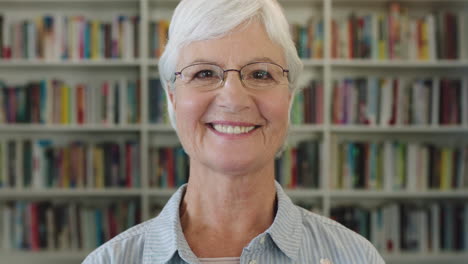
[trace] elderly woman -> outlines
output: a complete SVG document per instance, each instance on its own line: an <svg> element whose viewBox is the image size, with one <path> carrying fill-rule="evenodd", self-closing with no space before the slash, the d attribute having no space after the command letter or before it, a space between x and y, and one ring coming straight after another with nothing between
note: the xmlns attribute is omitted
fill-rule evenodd
<svg viewBox="0 0 468 264"><path fill-rule="evenodd" d="M158 217L131 228L103 245L88 256L83 263L250 263L343 263L384 263L374 247L366 240L338 223L295 206L275 181L274 160L285 140L288 128L290 111L297 79L303 67L290 37L288 24L276 0L182 0L176 9L170 26L168 43L159 64L162 82L168 96L171 121L190 160L190 175L188 184L181 187L171 198Z"/></svg>

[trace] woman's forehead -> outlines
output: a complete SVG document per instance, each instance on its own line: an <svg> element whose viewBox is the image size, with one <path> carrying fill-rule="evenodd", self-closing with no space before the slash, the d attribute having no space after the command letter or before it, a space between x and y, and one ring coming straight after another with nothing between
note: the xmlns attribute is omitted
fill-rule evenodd
<svg viewBox="0 0 468 264"><path fill-rule="evenodd" d="M205 62L214 63L223 67L230 66L239 67L254 61L263 61L272 62L283 65L285 62L283 49L277 44L270 39L263 26L260 22L251 22L247 25L241 25L237 27L229 33L220 38L193 42L185 46L181 50L178 62L178 66L188 65L200 62Z"/></svg>

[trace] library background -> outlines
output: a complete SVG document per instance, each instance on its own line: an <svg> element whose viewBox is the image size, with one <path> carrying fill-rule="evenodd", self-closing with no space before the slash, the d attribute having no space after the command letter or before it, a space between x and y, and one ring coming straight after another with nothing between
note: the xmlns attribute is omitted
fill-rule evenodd
<svg viewBox="0 0 468 264"><path fill-rule="evenodd" d="M468 257L468 0L406 0L395 2L380 0L281 0L305 68L300 84L303 89L296 98L291 117L292 123L287 150L276 163L277 178L298 205L335 219L369 239L382 254L387 263L467 263ZM0 263L80 263L89 252L123 230L155 216L176 188L187 180L187 159L165 115L165 98L159 84L157 62L165 43L169 21L178 0L0 0Z"/></svg>

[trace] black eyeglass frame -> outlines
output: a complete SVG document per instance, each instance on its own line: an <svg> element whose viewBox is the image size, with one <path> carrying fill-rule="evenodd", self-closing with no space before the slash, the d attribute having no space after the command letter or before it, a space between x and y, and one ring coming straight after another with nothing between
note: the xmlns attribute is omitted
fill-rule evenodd
<svg viewBox="0 0 468 264"><path fill-rule="evenodd" d="M289 80L289 69L285 69L280 65L276 63L270 62L266 62L259 61L255 62L252 62L247 64L243 66L239 69L224 69L220 66L216 64L212 63L197 63L189 65L183 68L179 71L174 73L173 84L176 80L177 76L183 75L182 74L183 70L187 68L192 66L204 64L211 65L219 67L223 71L222 80L224 83L226 77L225 73L230 71L234 71L239 73L239 76L241 80L243 80L243 76L241 74L242 69L250 65L260 63L272 64L277 66L281 68L283 72L283 74L286 73L288 74L288 82Z"/></svg>

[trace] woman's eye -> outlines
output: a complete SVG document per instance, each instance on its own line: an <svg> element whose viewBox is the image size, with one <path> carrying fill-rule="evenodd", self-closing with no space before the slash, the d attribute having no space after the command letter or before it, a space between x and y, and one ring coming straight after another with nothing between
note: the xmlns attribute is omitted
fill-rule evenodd
<svg viewBox="0 0 468 264"><path fill-rule="evenodd" d="M271 79L271 75L266 71L255 71L254 73L253 71L252 77L255 79Z"/></svg>
<svg viewBox="0 0 468 264"><path fill-rule="evenodd" d="M209 70L202 70L204 71L199 71L199 72L195 74L195 78L201 78L199 79L209 78L213 77L215 75L213 71Z"/></svg>

